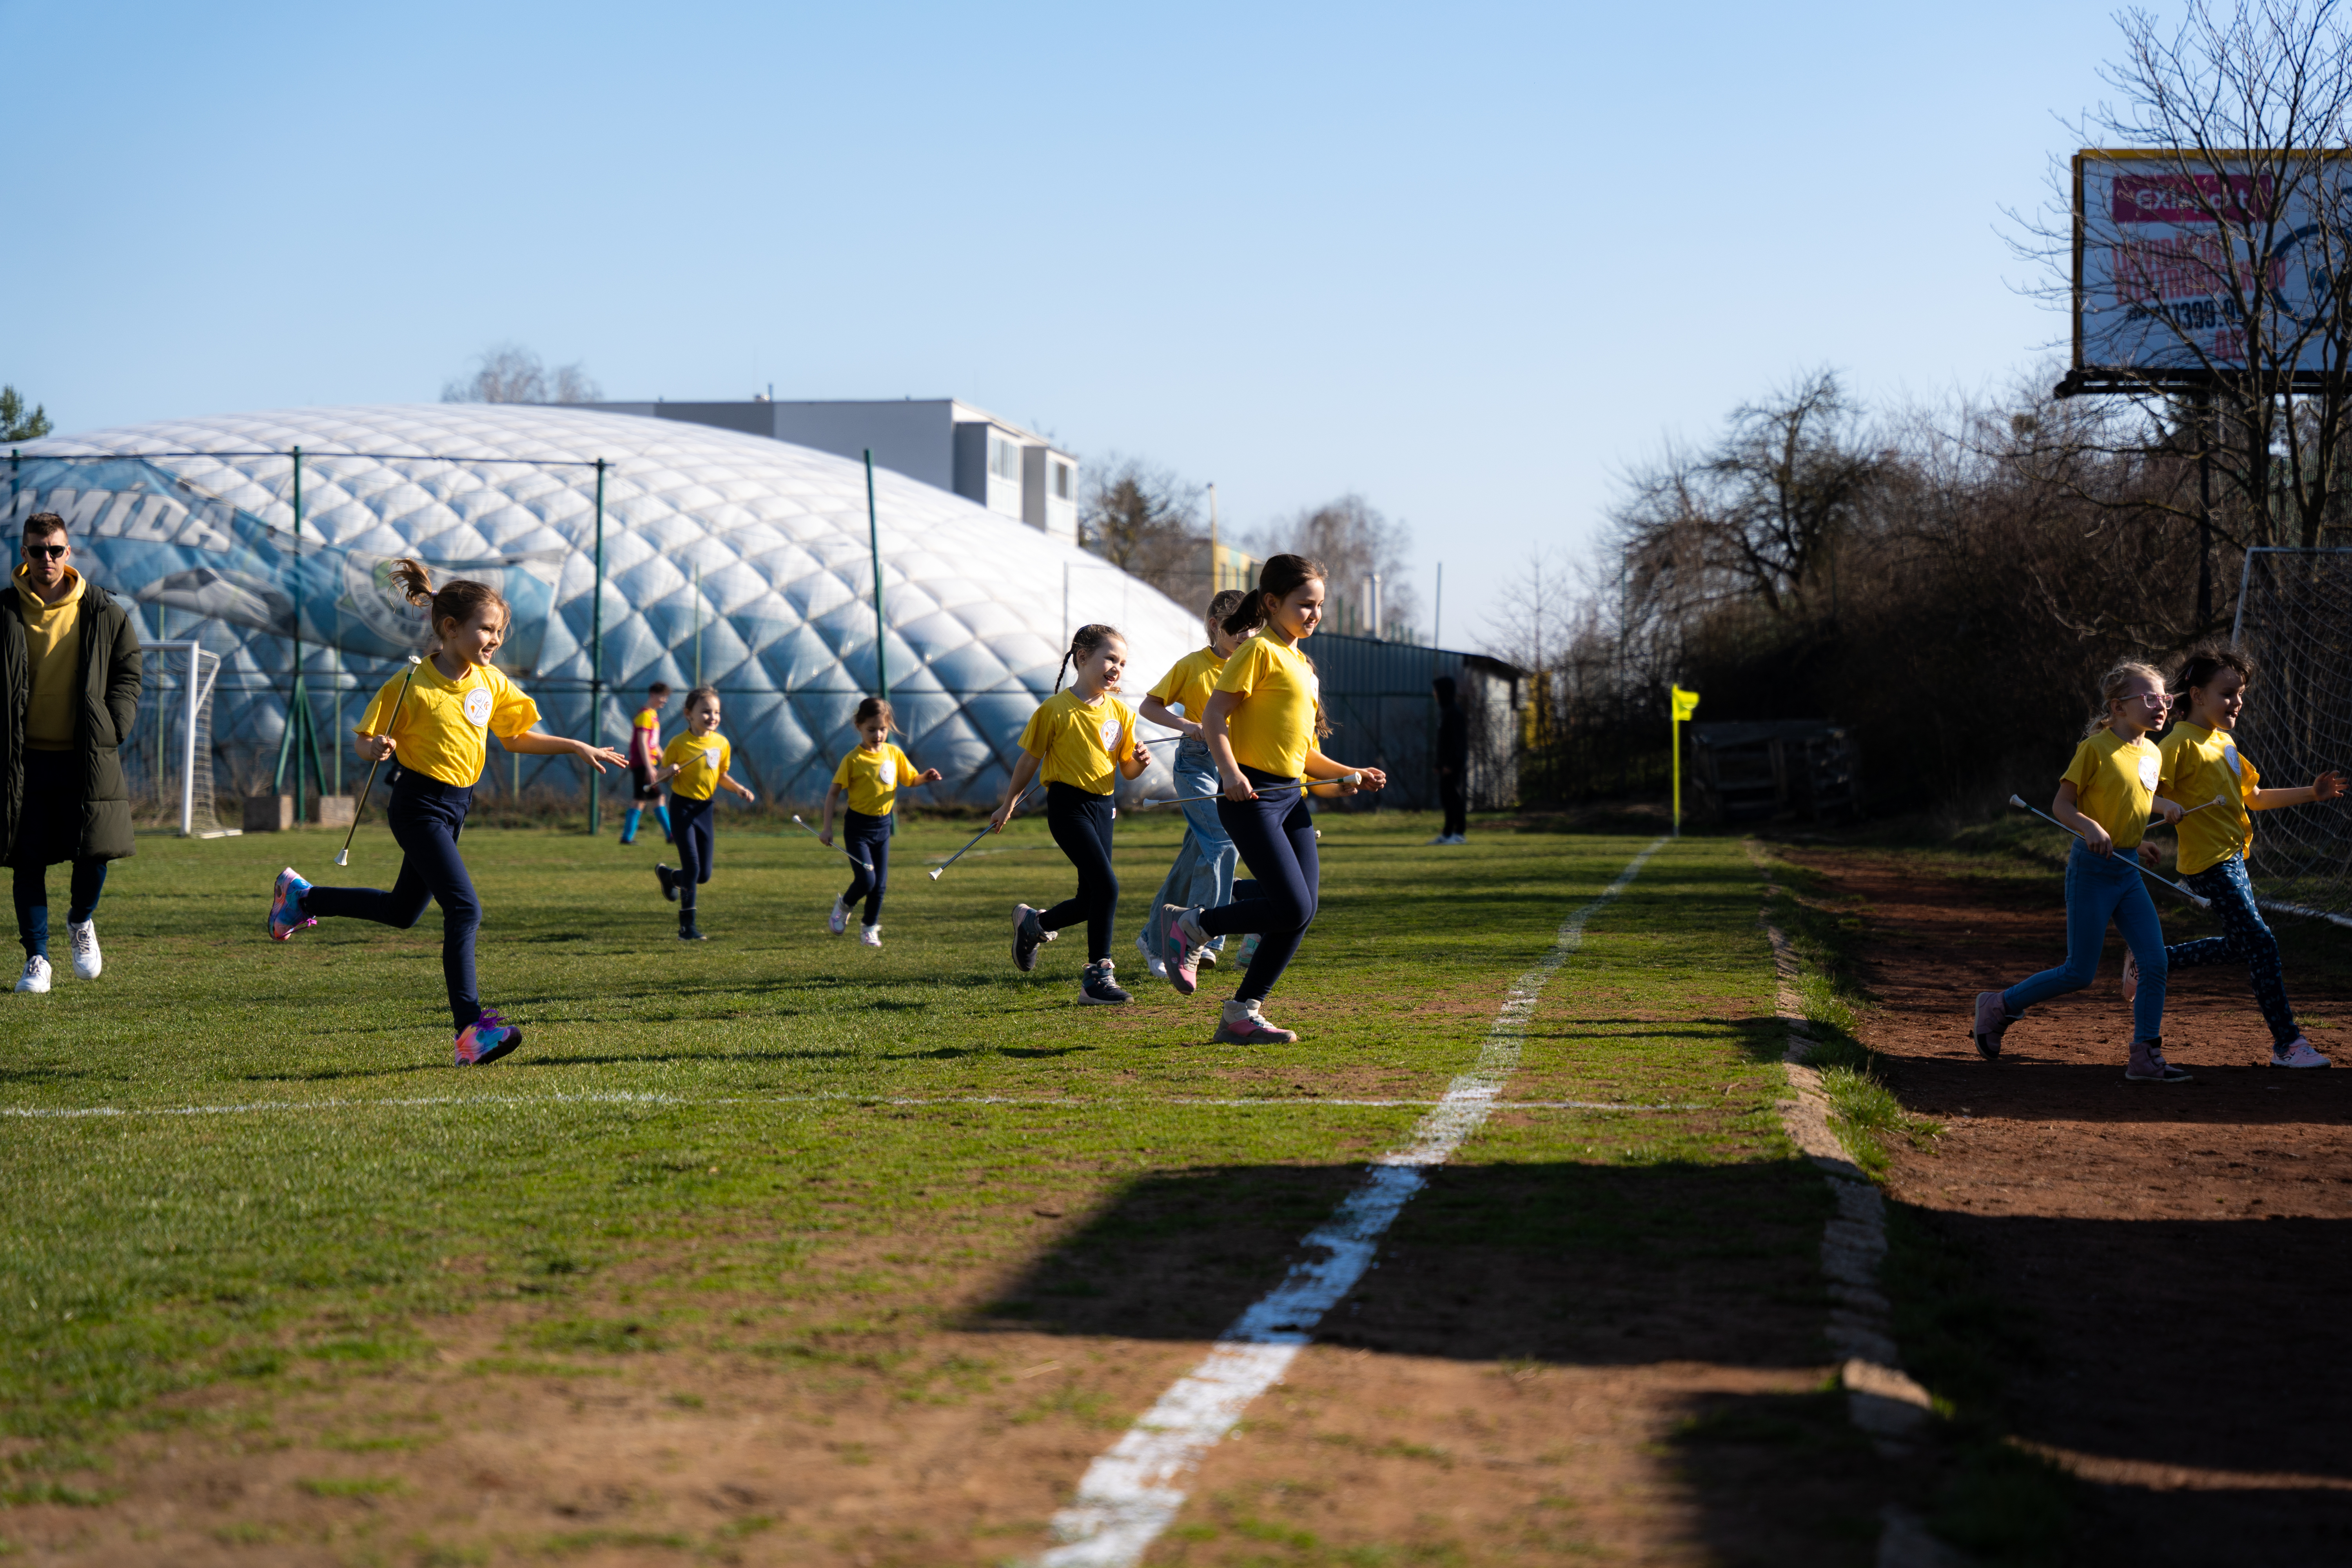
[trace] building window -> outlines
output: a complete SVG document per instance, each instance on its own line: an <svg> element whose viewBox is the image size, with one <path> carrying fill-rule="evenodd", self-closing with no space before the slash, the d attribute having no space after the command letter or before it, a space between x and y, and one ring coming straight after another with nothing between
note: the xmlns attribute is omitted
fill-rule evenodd
<svg viewBox="0 0 2352 1568"><path fill-rule="evenodd" d="M1004 479L1017 482L1022 477L1021 447L1012 441L992 435L989 439L989 467L992 474Z"/></svg>
<svg viewBox="0 0 2352 1568"><path fill-rule="evenodd" d="M1073 466L1066 463L1056 461L1052 464L1052 489L1055 498L1066 501L1072 499L1072 484Z"/></svg>

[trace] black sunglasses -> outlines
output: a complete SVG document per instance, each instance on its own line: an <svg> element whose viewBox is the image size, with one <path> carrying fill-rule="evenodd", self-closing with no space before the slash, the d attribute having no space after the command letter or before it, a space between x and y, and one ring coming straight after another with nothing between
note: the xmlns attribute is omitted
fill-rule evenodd
<svg viewBox="0 0 2352 1568"><path fill-rule="evenodd" d="M69 552L69 545L64 544L44 545L28 543L23 548L27 558L45 558L54 561L63 557Z"/></svg>

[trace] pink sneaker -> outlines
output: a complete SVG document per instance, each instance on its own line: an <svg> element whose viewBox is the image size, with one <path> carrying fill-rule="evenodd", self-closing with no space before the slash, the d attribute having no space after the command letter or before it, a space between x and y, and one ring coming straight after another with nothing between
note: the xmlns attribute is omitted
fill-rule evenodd
<svg viewBox="0 0 2352 1568"><path fill-rule="evenodd" d="M2124 1000L2128 1003L2135 1000L2139 984L2139 971L2136 955L2127 950L2124 957L2121 979L2121 993Z"/></svg>
<svg viewBox="0 0 2352 1568"><path fill-rule="evenodd" d="M316 919L302 912L301 899L312 887L289 867L281 871L276 881L267 923L268 932L271 940L282 942L289 940L295 931L319 923Z"/></svg>
<svg viewBox="0 0 2352 1568"><path fill-rule="evenodd" d="M2330 1068L2332 1061L2317 1051L2305 1037L2299 1036L2286 1047L2273 1047L2270 1065L2274 1068L2305 1069Z"/></svg>
<svg viewBox="0 0 2352 1568"><path fill-rule="evenodd" d="M487 1064L512 1052L522 1043L522 1030L518 1026L508 1023L494 1010L485 1009L474 1024L457 1035L455 1050L455 1066Z"/></svg>
<svg viewBox="0 0 2352 1568"><path fill-rule="evenodd" d="M2168 1064L2163 1057L2160 1039L2136 1040L2132 1043L2126 1076L2127 1081L2138 1083L2180 1083L2193 1081L2192 1076L2183 1069Z"/></svg>
<svg viewBox="0 0 2352 1568"><path fill-rule="evenodd" d="M1987 1060L1998 1059L2005 1029L2017 1020L2006 1012L2002 992L1990 991L1978 994L1975 1004L1973 1025L1973 1037L1979 1054Z"/></svg>
<svg viewBox="0 0 2352 1568"><path fill-rule="evenodd" d="M1166 952L1164 961L1168 979L1180 994L1190 995L1197 990L1197 972L1201 955L1209 939L1199 926L1194 909L1170 904L1162 906Z"/></svg>
<svg viewBox="0 0 2352 1568"><path fill-rule="evenodd" d="M1252 1046L1295 1043L1299 1037L1297 1032L1275 1026L1264 1018L1256 1005L1230 1002L1225 1005L1221 1021L1213 1037L1213 1043Z"/></svg>

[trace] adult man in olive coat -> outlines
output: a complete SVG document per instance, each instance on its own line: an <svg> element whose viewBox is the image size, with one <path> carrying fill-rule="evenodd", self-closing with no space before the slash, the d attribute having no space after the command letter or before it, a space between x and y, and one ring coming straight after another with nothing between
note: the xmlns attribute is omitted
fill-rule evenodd
<svg viewBox="0 0 2352 1568"><path fill-rule="evenodd" d="M16 992L39 994L50 990L47 868L62 860L72 863L68 921L76 975L94 980L103 966L92 920L110 861L134 854L131 805L118 749L133 726L142 687L139 638L127 609L74 569L65 523L58 514L42 511L26 520L23 561L0 599L0 861L12 868L16 909L26 961Z"/></svg>

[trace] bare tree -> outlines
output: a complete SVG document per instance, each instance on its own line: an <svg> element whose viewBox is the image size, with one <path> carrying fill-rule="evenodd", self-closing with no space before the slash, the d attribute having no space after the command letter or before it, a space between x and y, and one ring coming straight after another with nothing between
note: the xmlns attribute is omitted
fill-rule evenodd
<svg viewBox="0 0 2352 1568"><path fill-rule="evenodd" d="M1498 599L1489 616L1490 634L1485 640L1491 653L1530 673L1549 669L1557 661L1576 630L1584 598L1570 568L1554 549L1540 548L1531 552Z"/></svg>
<svg viewBox="0 0 2352 1568"><path fill-rule="evenodd" d="M1255 535L1254 542L1262 553L1292 552L1320 561L1328 572L1330 596L1345 604L1328 623L1333 630L1345 626L1363 634L1410 641L1417 613L1417 596L1408 578L1405 556L1411 543L1410 531L1402 523L1391 521L1360 495L1351 492L1319 506L1308 508ZM1376 630L1361 623L1365 583L1376 574L1381 578L1381 624Z"/></svg>
<svg viewBox="0 0 2352 1568"><path fill-rule="evenodd" d="M448 403L583 404L602 401L603 391L578 362L549 369L534 351L519 343L509 342L494 346L477 356L476 369L468 375L445 383L440 400Z"/></svg>
<svg viewBox="0 0 2352 1568"><path fill-rule="evenodd" d="M1207 533L1199 518L1203 488L1142 459L1112 455L1100 472L1087 471L1079 512L1080 544L1186 605L1198 597L1206 580Z"/></svg>

